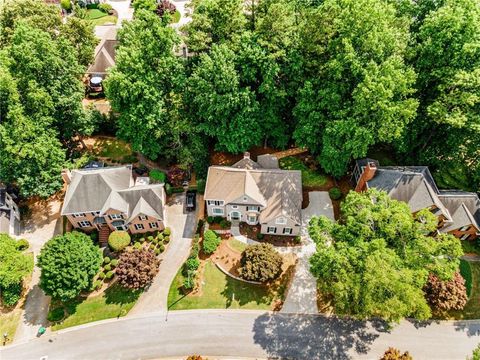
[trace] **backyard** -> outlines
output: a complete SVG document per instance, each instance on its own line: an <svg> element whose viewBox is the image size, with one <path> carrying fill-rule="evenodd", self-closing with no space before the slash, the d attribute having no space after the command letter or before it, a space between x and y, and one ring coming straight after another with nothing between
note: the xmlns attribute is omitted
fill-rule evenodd
<svg viewBox="0 0 480 360"><path fill-rule="evenodd" d="M141 293L140 291L134 291L125 289L118 285L112 285L102 294L85 298L80 298L61 304L52 302L49 316L59 308L65 311L65 318L56 323L51 327L54 331L95 321L125 316L135 304Z"/></svg>
<svg viewBox="0 0 480 360"><path fill-rule="evenodd" d="M87 148L87 152L93 157L105 162L114 164L117 163L124 164L137 162L137 158L130 145L124 141L115 137L99 136L87 137L83 139L83 142Z"/></svg>
<svg viewBox="0 0 480 360"><path fill-rule="evenodd" d="M111 24L115 24L117 21L117 17L113 15L109 15L109 14L99 9L88 9L87 12L87 19L95 26Z"/></svg>
<svg viewBox="0 0 480 360"><path fill-rule="evenodd" d="M309 188L321 187L327 184L328 178L326 175L321 173L317 170L311 168L303 161L297 157L289 156L279 160L279 165L281 169L288 170L300 170L302 174L302 186Z"/></svg>

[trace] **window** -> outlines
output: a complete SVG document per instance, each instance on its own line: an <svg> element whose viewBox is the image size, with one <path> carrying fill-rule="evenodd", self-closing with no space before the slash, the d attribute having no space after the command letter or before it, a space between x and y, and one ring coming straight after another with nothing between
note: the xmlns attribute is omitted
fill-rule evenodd
<svg viewBox="0 0 480 360"><path fill-rule="evenodd" d="M232 205L232 209L238 209L238 205Z"/></svg>
<svg viewBox="0 0 480 360"><path fill-rule="evenodd" d="M282 225L287 223L287 222L286 218L282 217L280 217L276 219L276 224L280 224Z"/></svg>
<svg viewBox="0 0 480 360"><path fill-rule="evenodd" d="M470 225L466 225L468 226L463 226L463 227L458 230L460 231L468 231L470 229Z"/></svg>
<svg viewBox="0 0 480 360"><path fill-rule="evenodd" d="M224 210L221 208L213 208L212 211L213 214L218 215L224 215Z"/></svg>
<svg viewBox="0 0 480 360"><path fill-rule="evenodd" d="M149 223L149 225L150 229L154 229L158 228L158 223L156 222L153 222Z"/></svg>
<svg viewBox="0 0 480 360"><path fill-rule="evenodd" d="M100 213L100 211L95 211L97 212L91 212L91 215L94 216L98 216Z"/></svg>
<svg viewBox="0 0 480 360"><path fill-rule="evenodd" d="M75 213L77 214L72 214L73 218L81 217L85 217L85 213Z"/></svg>
<svg viewBox="0 0 480 360"><path fill-rule="evenodd" d="M247 211L254 211L258 212L260 211L260 207L258 206L247 206Z"/></svg>
<svg viewBox="0 0 480 360"><path fill-rule="evenodd" d="M144 225L142 224L136 224L134 226L136 231L137 230L142 230L144 229Z"/></svg>
<svg viewBox="0 0 480 360"><path fill-rule="evenodd" d="M139 218L140 221L144 221L148 219L148 217L144 215L140 215Z"/></svg>
<svg viewBox="0 0 480 360"><path fill-rule="evenodd" d="M247 197L243 197L243 201L246 202L247 202L248 198Z"/></svg>
<svg viewBox="0 0 480 360"><path fill-rule="evenodd" d="M253 224L257 222L257 218L258 217L254 216L249 215L247 218L247 221L251 224Z"/></svg>
<svg viewBox="0 0 480 360"><path fill-rule="evenodd" d="M468 239L470 236L470 234L463 234L460 239L463 240L468 240Z"/></svg>
<svg viewBox="0 0 480 360"><path fill-rule="evenodd" d="M288 227L285 227L283 230L283 234L287 234L291 235L292 233L292 228Z"/></svg>
<svg viewBox="0 0 480 360"><path fill-rule="evenodd" d="M267 233L270 234L275 234L276 232L276 227L268 227L267 229Z"/></svg>
<svg viewBox="0 0 480 360"><path fill-rule="evenodd" d="M214 200L208 200L207 203L209 205L219 206L223 206L224 205L224 201Z"/></svg>
<svg viewBox="0 0 480 360"><path fill-rule="evenodd" d="M79 220L78 225L83 228L86 227L90 227L93 225L89 222L91 221L80 221Z"/></svg>
<svg viewBox="0 0 480 360"><path fill-rule="evenodd" d="M109 216L110 220L114 220L123 219L123 216L120 214L112 214L110 215Z"/></svg>

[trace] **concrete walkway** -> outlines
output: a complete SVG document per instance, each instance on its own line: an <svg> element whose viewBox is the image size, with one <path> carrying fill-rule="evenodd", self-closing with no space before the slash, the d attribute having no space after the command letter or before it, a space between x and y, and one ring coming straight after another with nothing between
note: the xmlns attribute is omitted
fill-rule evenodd
<svg viewBox="0 0 480 360"><path fill-rule="evenodd" d="M35 261L43 245L50 239L56 235L62 233L62 227L63 223L60 214L61 201L57 200L51 200L49 201L42 201L32 205L32 214L22 230L18 238L24 238L28 240L35 257ZM47 317L50 300L50 297L46 296L38 285L40 277L40 269L35 265L22 313L20 322L17 328L14 340L16 342L26 341L35 338L41 326L46 326L48 322Z"/></svg>
<svg viewBox="0 0 480 360"><path fill-rule="evenodd" d="M170 286L179 269L186 260L189 254L191 246L191 240L195 231L197 222L197 212L192 212L186 213L184 204L185 194L181 193L179 194L174 194L166 207L166 222L172 231L171 240L166 251L162 254L159 272L151 286L143 293L132 310L128 313L128 317L155 312L166 312L168 309L168 294Z"/></svg>
<svg viewBox="0 0 480 360"><path fill-rule="evenodd" d="M297 255L299 259L296 267L295 274L289 289L283 306L281 312L292 313L309 313L314 314L318 313L317 304L317 282L315 277L311 274L310 269L309 259L315 251L315 245L308 235L308 224L312 216L316 216L325 215L334 221L333 205L327 192L314 191L309 193L310 202L308 207L302 211L302 250Z"/></svg>

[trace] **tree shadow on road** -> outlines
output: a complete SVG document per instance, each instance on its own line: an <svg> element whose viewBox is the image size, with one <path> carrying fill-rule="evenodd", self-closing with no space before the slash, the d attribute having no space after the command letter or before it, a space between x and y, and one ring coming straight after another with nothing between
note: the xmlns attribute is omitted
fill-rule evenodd
<svg viewBox="0 0 480 360"><path fill-rule="evenodd" d="M287 359L352 359L351 353L363 354L368 352L370 346L380 333L388 330L387 324L380 321L367 322L331 317L329 318L317 315L265 314L258 317L255 321L253 330L255 343L259 344L267 353L269 357Z"/></svg>

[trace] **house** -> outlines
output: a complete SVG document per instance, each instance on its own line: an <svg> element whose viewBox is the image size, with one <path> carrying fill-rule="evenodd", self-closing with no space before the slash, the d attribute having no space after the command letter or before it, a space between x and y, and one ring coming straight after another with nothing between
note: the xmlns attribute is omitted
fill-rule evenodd
<svg viewBox="0 0 480 360"><path fill-rule="evenodd" d="M112 26L103 34L100 42L95 49L94 60L87 70L88 86L91 92L103 92L103 87L102 83L108 73L108 69L114 66L115 64L116 47L118 43L117 36L117 27Z"/></svg>
<svg viewBox="0 0 480 360"><path fill-rule="evenodd" d="M0 184L0 233L6 233L10 235L18 235L20 231L20 212L18 206L14 201L15 195L9 193L4 185Z"/></svg>
<svg viewBox="0 0 480 360"><path fill-rule="evenodd" d="M454 190L439 190L427 166L381 166L377 160L365 158L356 161L352 179L355 185L355 191L363 191L369 188L375 188L386 191L391 198L408 203L413 214L423 209L429 209L439 220L439 231L452 234L462 240L472 240L480 236L480 199L476 193Z"/></svg>
<svg viewBox="0 0 480 360"><path fill-rule="evenodd" d="M208 216L221 216L233 222L243 221L250 225L260 225L262 234L291 235L299 235L301 226L302 184L300 171L292 170L281 170L278 166L278 159L274 156L268 154L259 156L256 162L250 159L250 153L245 153L243 159L231 166L209 166L204 196Z"/></svg>
<svg viewBox="0 0 480 360"><path fill-rule="evenodd" d="M149 184L149 178L138 177L135 181L132 172L132 166L127 166L79 169L71 171L65 170L61 172L67 187L61 214L67 218L74 228L78 228L88 232L96 229L102 231L124 230L133 233L141 233L162 230L165 226L165 210L164 206L166 199L164 188L164 184Z"/></svg>

